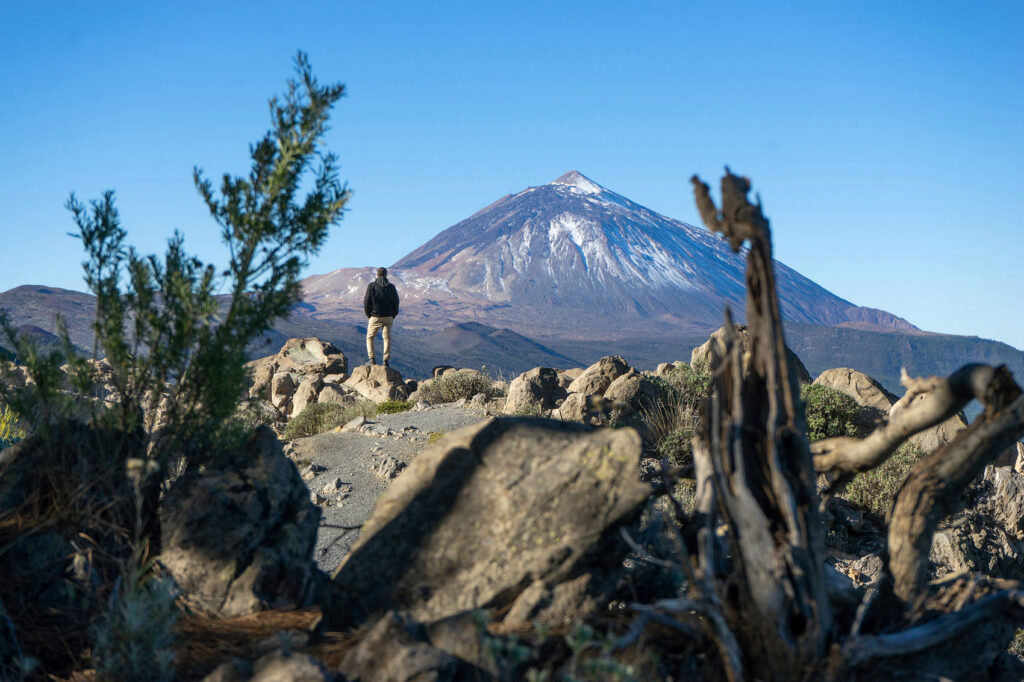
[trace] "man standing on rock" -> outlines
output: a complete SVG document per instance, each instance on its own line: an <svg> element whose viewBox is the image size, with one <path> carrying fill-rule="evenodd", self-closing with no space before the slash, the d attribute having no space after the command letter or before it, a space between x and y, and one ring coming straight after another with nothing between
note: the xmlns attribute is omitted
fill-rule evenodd
<svg viewBox="0 0 1024 682"><path fill-rule="evenodd" d="M377 277L375 281L369 284L364 296L364 311L369 320L367 330L366 342L369 365L375 365L374 339L379 329L382 333L383 347L383 363L385 367L389 367L391 344L390 334L394 319L399 311L399 297L395 286L388 281L386 268L378 267L376 273Z"/></svg>

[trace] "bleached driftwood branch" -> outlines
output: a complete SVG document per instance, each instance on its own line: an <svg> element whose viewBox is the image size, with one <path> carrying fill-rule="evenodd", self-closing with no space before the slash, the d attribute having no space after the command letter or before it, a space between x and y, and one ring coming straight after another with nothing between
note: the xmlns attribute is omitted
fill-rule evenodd
<svg viewBox="0 0 1024 682"><path fill-rule="evenodd" d="M911 472L898 494L890 515L888 539L889 547L889 568L893 578L895 595L912 607L926 593L930 550L934 533L940 520L962 509L963 503L960 492L983 471L984 467L1024 434L1024 396L1004 368L998 368L992 381L1001 387L1000 392L988 394L985 412L947 444L918 463Z"/></svg>
<svg viewBox="0 0 1024 682"><path fill-rule="evenodd" d="M952 417L975 397L985 403L990 392L990 385L996 375L996 369L985 365L968 363L946 378L932 377L925 379L911 379L904 369L902 381L907 392L890 413L889 419L864 439L849 437L830 438L812 443L810 447L816 471L823 473L833 471L855 473L878 467L907 439ZM912 400L922 395L920 400Z"/></svg>
<svg viewBox="0 0 1024 682"><path fill-rule="evenodd" d="M853 637L845 643L842 649L846 664L853 668L875 660L917 653L951 640L991 619L1005 617L1008 611L1015 612L1019 619L1024 612L1024 592L1009 590L987 595L960 610L944 614L923 624L894 633Z"/></svg>

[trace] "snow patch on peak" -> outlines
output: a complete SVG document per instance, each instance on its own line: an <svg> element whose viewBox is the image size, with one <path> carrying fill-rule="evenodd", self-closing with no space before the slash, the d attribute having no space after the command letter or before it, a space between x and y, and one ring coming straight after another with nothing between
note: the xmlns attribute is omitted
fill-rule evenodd
<svg viewBox="0 0 1024 682"><path fill-rule="evenodd" d="M549 184L556 185L564 185L576 188L588 194L599 194L605 191L603 187L592 181L577 171L573 170L564 174Z"/></svg>

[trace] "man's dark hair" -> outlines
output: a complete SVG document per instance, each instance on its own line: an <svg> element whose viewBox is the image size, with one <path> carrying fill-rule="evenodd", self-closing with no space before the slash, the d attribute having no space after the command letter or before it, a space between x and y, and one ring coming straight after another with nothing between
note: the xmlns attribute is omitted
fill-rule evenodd
<svg viewBox="0 0 1024 682"><path fill-rule="evenodd" d="M387 277L387 269L383 267L378 267L376 271L376 273L377 277Z"/></svg>

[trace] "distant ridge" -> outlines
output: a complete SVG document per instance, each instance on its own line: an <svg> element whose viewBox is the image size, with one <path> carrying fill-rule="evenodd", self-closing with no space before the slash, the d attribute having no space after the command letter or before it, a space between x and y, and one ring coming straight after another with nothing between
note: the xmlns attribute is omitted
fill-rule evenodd
<svg viewBox="0 0 1024 682"><path fill-rule="evenodd" d="M482 366L508 374L539 366L584 366L607 354L620 354L640 368L652 369L659 362L688 359L691 350L722 324L725 305L740 319L745 298L743 254L733 254L721 239L700 229L660 215L607 189L575 170L547 184L505 196L432 238L393 265L390 273L403 298L395 339L394 367L408 376L427 377L433 365ZM828 367L849 366L862 370L897 392L900 366L916 374L945 373L971 361L1008 365L1018 378L1024 377L1024 353L1005 344L983 339L929 333L888 312L852 305L782 264L776 264L788 342L814 374ZM362 294L374 275L370 267L343 269L305 279L306 300L249 350L253 358L274 353L289 336L316 336L334 342L358 365L365 355ZM12 322L44 340L55 331L54 313L64 316L73 343L91 350L95 299L89 294L33 284L0 293L0 309L8 310Z"/></svg>

